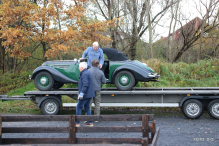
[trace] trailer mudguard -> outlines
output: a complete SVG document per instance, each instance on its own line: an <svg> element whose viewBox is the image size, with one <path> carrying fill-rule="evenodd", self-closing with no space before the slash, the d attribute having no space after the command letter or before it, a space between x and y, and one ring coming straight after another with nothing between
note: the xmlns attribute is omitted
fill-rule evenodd
<svg viewBox="0 0 219 146"><path fill-rule="evenodd" d="M41 98L38 104L36 105L40 108L41 105L44 100L49 99L54 99L58 101L60 105L60 108L62 106L62 102L60 98L55 96L46 96L42 98Z"/></svg>

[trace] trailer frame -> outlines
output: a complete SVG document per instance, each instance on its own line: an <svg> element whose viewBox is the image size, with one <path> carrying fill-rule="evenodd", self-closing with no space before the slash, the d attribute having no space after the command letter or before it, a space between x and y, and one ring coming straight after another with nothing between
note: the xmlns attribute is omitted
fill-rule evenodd
<svg viewBox="0 0 219 146"><path fill-rule="evenodd" d="M174 88L134 88L130 91L120 91L115 88L103 88L101 91L101 102L100 106L115 107L180 107L183 113L187 118L194 119L199 118L202 114L204 109L206 109L211 117L216 118L214 119L219 119L219 87L176 87ZM65 95L77 100L78 92L78 88L62 88L58 90L46 91L40 91L38 90L25 92L23 96L13 96L9 97L6 95L0 95L0 100L4 101L11 100L30 100L34 102L41 110L43 114L47 114L51 115L58 114L60 107L75 107L77 103L62 103L62 96ZM53 112L52 110L57 110ZM50 107L51 109L47 108Z"/></svg>

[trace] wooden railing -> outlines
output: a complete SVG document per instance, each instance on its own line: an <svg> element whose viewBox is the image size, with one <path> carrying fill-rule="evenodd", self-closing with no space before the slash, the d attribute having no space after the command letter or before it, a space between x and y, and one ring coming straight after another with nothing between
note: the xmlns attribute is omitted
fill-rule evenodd
<svg viewBox="0 0 219 146"><path fill-rule="evenodd" d="M154 115L102 115L98 116L94 115L91 116L83 115L78 116L74 115L62 115L50 116L46 115L24 116L0 116L0 144L137 144L145 146L150 145L155 145L158 137L159 132L159 128L155 129ZM94 127L75 127L75 121L142 121L142 126L133 126L129 127L125 126L113 127L96 127L94 123ZM59 121L69 121L69 127L2 127L2 122L48 122L48 121L52 122ZM121 132L125 133L130 132L141 132L143 137L135 138L84 138L76 137L76 133L108 133L110 132L117 133ZM3 133L69 133L69 138L2 138Z"/></svg>

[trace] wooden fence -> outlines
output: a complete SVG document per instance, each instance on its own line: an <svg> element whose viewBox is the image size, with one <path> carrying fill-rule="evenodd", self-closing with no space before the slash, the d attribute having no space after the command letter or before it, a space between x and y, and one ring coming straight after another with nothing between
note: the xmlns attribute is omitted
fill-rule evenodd
<svg viewBox="0 0 219 146"><path fill-rule="evenodd" d="M159 128L155 129L154 115L102 115L98 116L94 115L91 116L83 115L78 116L74 115L57 115L53 116L45 115L23 116L3 116L2 117L0 113L0 144L136 144L145 146L149 145L150 146L156 145L157 140L159 132ZM75 127L75 121L91 121L142 121L142 126L132 126L100 127L96 127L94 122L94 127ZM69 127L2 127L2 122L54 122L57 121L69 121ZM138 132L142 132L142 137L136 138L84 138L76 137L76 133L108 133L110 132L117 133ZM2 133L61 133L69 133L69 138L2 138Z"/></svg>

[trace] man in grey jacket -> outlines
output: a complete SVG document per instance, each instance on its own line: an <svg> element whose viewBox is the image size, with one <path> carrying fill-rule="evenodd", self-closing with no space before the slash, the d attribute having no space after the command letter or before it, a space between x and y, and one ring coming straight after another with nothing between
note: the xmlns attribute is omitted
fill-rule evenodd
<svg viewBox="0 0 219 146"><path fill-rule="evenodd" d="M91 99L90 104L90 111L92 107L92 103L94 102L95 106L94 115L100 115L100 110L101 94L100 95L101 87L101 83L106 83L106 79L104 74L103 71L102 71L98 68L99 64L99 61L96 59L95 58L92 62L92 67L89 69L88 70L90 73L92 77L93 81L94 88L95 92L95 97Z"/></svg>

